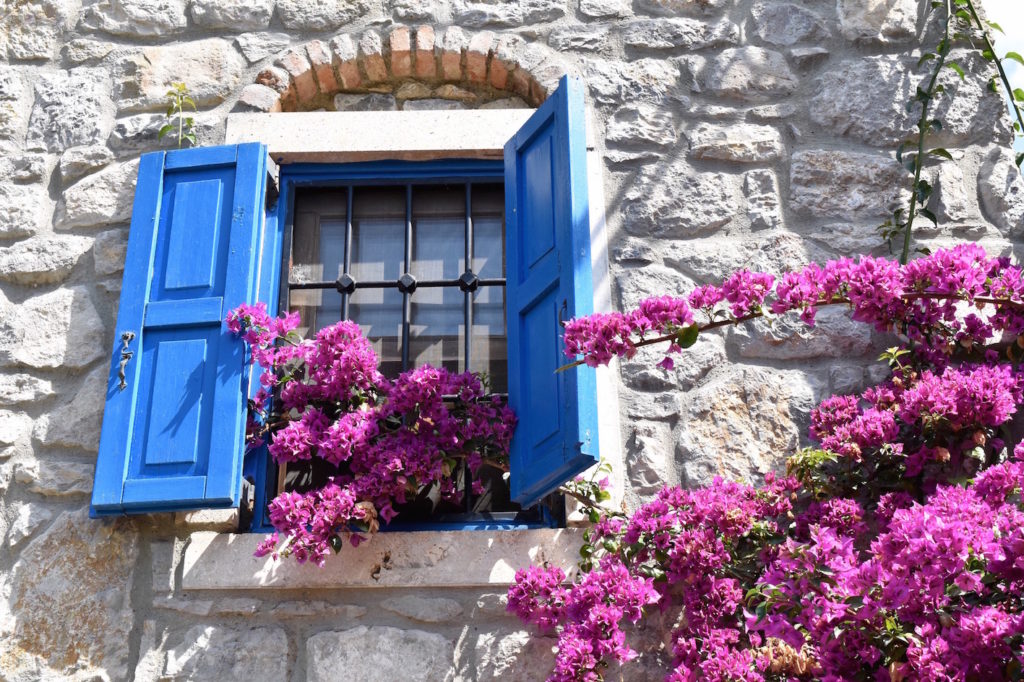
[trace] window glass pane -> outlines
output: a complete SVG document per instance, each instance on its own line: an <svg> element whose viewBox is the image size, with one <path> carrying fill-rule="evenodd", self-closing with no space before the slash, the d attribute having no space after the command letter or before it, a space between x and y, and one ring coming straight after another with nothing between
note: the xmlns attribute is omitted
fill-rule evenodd
<svg viewBox="0 0 1024 682"><path fill-rule="evenodd" d="M405 242L405 189L400 187L358 187L354 189L352 256L352 275L358 283L380 281L396 282L403 271Z"/></svg>
<svg viewBox="0 0 1024 682"><path fill-rule="evenodd" d="M396 377L401 371L401 357L402 295L396 288L375 288L373 289L358 289L350 298L350 319L359 324L362 332L370 341L381 361L380 371L388 377Z"/></svg>
<svg viewBox="0 0 1024 682"><path fill-rule="evenodd" d="M502 185L472 185L472 212L474 227L474 252L473 263L474 271L482 278L500 278L504 276L504 191Z"/></svg>
<svg viewBox="0 0 1024 682"><path fill-rule="evenodd" d="M411 272L420 281L455 280L463 273L465 266L465 185L447 186L434 185L413 187L413 238ZM458 371L464 367L464 294L455 286L440 287L420 287L413 293L411 301L410 354L411 367L426 364Z"/></svg>
<svg viewBox="0 0 1024 682"><path fill-rule="evenodd" d="M290 270L288 276L290 284L336 280L343 270L347 203L346 189L318 189L297 191ZM335 289L322 290L293 290L289 297L289 309L300 313L302 321L298 331L304 335L334 323L341 318L341 296Z"/></svg>
<svg viewBox="0 0 1024 682"><path fill-rule="evenodd" d="M498 286L481 286L473 296L473 320L471 362L470 370L486 373L490 379L492 391L502 393L507 391L507 361L505 315L505 288ZM483 279L504 278L504 191L502 185L473 185L472 212L474 227L474 245L473 262L475 271Z"/></svg>

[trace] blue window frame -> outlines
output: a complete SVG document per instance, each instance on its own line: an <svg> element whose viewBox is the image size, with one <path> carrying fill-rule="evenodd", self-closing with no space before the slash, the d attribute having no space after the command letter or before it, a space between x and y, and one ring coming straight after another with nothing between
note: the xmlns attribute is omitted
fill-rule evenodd
<svg viewBox="0 0 1024 682"><path fill-rule="evenodd" d="M272 165L262 144L248 144L145 154L141 161L111 364L91 514L101 515L238 506L242 489L244 409L249 377L241 346L222 325L227 311L243 302L266 301L273 310L280 299L282 253L290 207L298 186L376 182L471 181L482 178L501 179L505 186L506 256L509 402L520 418L511 452L512 498L525 507L534 504L565 480L597 462L596 382L593 370L586 367L555 373L564 360L558 322L593 311L582 83L566 78L506 146L503 163L482 161L390 162L335 165L295 164L281 169L280 195L275 198L267 174ZM245 475L267 481L266 457L244 461Z"/></svg>

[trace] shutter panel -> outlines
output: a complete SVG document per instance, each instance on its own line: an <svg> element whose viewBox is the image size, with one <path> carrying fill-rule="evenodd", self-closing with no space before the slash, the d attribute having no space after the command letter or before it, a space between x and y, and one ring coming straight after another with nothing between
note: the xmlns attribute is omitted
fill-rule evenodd
<svg viewBox="0 0 1024 682"><path fill-rule="evenodd" d="M231 506L239 504L247 383L243 345L228 332L223 320L229 310L256 297L256 276L267 171L267 152L260 143L149 153L141 157L109 377L100 446L90 511L93 516ZM124 365L124 389L119 378L125 333L135 335L126 345L133 356Z"/></svg>
<svg viewBox="0 0 1024 682"><path fill-rule="evenodd" d="M558 373L555 369L567 363L559 321L592 313L593 303L586 168L585 113L581 80L564 76L557 89L505 146L507 289L509 360L509 402L520 419L511 446L511 491L513 500L525 506L533 504L565 481L598 462L596 377L593 369L585 366Z"/></svg>

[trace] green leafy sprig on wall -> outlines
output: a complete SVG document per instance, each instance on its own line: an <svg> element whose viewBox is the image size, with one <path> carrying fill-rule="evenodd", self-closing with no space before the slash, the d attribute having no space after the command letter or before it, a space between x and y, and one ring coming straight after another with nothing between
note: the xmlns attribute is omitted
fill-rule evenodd
<svg viewBox="0 0 1024 682"><path fill-rule="evenodd" d="M996 93L1004 89L1015 117L1013 128L1017 136L1024 135L1024 90L1012 88L1003 65L1004 61L1009 59L1024 65L1024 57L1015 52L1009 52L1001 59L996 55L989 30L1003 31L998 24L981 19L973 0L931 0L931 11L945 9L945 16L942 26L942 36L935 50L926 52L919 58L918 67L933 61L933 68L925 87L918 86L912 98L906 105L909 113L919 103L920 109L915 136L902 142L896 152L896 160L912 174L912 179L909 205L896 208L891 218L878 228L880 232L889 244L902 236L900 263L905 264L909 259L915 218L922 217L938 225L937 217L926 207L934 188L921 174L928 158L954 160L949 151L941 147L927 149L928 134L940 132L943 124L939 118L930 118L934 102L945 93L945 86L938 82L943 69L953 70L962 80L966 80L966 73L962 65L950 57L954 42L967 42L987 61L993 64L996 72L989 80L989 89ZM1019 167L1024 160L1024 154L1018 154L1015 161Z"/></svg>
<svg viewBox="0 0 1024 682"><path fill-rule="evenodd" d="M178 149L182 147L184 141L188 141L193 147L198 143L194 130L194 118L185 114L185 107L190 107L192 111L196 111L197 107L193 98L190 94L185 83L181 82L173 82L171 89L167 91L168 105L166 116L168 122L159 130L158 139L163 139L167 134L176 133Z"/></svg>

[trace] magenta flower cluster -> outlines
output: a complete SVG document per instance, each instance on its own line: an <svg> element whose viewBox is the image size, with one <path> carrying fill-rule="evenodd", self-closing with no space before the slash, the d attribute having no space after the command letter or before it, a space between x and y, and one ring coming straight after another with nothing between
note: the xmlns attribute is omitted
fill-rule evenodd
<svg viewBox="0 0 1024 682"><path fill-rule="evenodd" d="M597 680L636 656L642 645L630 624L649 618L668 627L671 682L773 680L973 681L1022 679L1024 668L1024 444L1013 445L1009 423L1024 402L1024 373L1019 368L1024 327L1024 281L1020 268L967 244L903 265L884 259L840 260L775 277L743 271L717 286L702 286L684 297L651 299L631 313L592 316L567 323L567 351L592 365L634 355L639 346L662 341L676 354L700 332L763 315L797 314L810 326L822 305L845 305L853 318L901 337L902 345L886 352L892 376L859 395L832 396L822 401L811 415L810 436L819 446L791 454L785 476L769 475L760 487L718 480L701 490L668 489L630 514L604 511L586 535L579 570L568 576L558 567L521 570L509 592L509 608L526 622L558 635L557 660L550 681Z"/></svg>
<svg viewBox="0 0 1024 682"><path fill-rule="evenodd" d="M261 366L260 389L251 405L248 439L252 447L269 440L269 452L279 465L320 458L338 469L323 487L306 492L282 492L269 505L270 521L276 530L259 549L259 554L291 555L300 562L311 561L319 565L347 539L354 545L396 516L396 508L432 485L443 498L456 498L463 463L473 475L486 465L504 468L516 419L506 404L487 396L479 377L470 373L458 374L425 365L390 380L380 375L377 355L356 324L344 321L318 331L314 340L296 338L297 314L272 319L262 304L240 307L228 314L227 327L249 343L252 362Z"/></svg>

